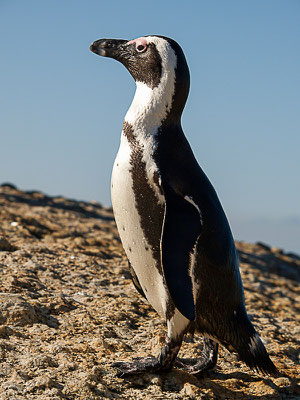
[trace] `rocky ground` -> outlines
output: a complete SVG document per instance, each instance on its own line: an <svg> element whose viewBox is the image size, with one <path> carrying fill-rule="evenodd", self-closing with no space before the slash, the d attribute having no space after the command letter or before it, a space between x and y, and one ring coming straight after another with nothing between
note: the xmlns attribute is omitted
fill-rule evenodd
<svg viewBox="0 0 300 400"><path fill-rule="evenodd" d="M60 197L49 197L39 192L25 192L6 185L0 188L0 361L0 399L166 399L300 399L300 391L296 381L299 374L299 303L300 257L262 244L237 243L241 261L241 270L245 289L248 312L259 331L273 360L281 372L276 378L256 374L225 350L221 350L217 368L198 377L175 369L164 375L147 374L126 379L117 378L111 364L115 360L127 360L139 355L157 355L165 333L165 324L136 291L131 282L124 253L121 246L111 210L96 203L79 202ZM201 350L201 338L187 337L180 353L181 357L195 357Z"/></svg>

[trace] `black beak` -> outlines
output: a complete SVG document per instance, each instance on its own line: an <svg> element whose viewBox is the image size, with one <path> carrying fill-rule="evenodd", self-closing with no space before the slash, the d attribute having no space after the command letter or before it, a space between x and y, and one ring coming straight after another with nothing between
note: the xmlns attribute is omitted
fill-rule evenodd
<svg viewBox="0 0 300 400"><path fill-rule="evenodd" d="M90 50L96 54L100 55L101 56L113 58L120 61L120 60L124 53L124 45L128 42L127 40L119 39L99 39L92 43L91 47L90 45Z"/></svg>

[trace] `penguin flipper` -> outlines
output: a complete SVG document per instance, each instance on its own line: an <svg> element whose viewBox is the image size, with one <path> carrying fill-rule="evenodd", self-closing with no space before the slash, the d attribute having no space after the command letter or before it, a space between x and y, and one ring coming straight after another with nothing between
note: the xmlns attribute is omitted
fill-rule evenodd
<svg viewBox="0 0 300 400"><path fill-rule="evenodd" d="M128 259L128 264L131 277L133 283L137 291L146 299L147 299L143 290L141 286L137 276L131 264Z"/></svg>
<svg viewBox="0 0 300 400"><path fill-rule="evenodd" d="M191 266L191 258L201 230L201 223L197 209L190 203L177 193L168 185L163 185L165 197L165 212L162 232L161 249L161 257L163 270L165 277L166 283L172 299L176 307L184 316L190 320L195 320L195 307L193 295L192 281L189 273Z"/></svg>

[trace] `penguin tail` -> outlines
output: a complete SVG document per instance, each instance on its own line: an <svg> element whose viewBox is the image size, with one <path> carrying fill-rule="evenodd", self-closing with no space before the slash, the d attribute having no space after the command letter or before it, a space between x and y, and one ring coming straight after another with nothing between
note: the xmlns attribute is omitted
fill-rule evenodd
<svg viewBox="0 0 300 400"><path fill-rule="evenodd" d="M256 331L252 337L251 335L249 342L242 347L238 348L238 353L240 360L244 361L251 369L255 369L258 373L259 372L273 376L277 376L278 372L277 368L271 360L268 354L264 345L257 332Z"/></svg>
<svg viewBox="0 0 300 400"><path fill-rule="evenodd" d="M248 318L245 309L240 309L237 313L239 323L235 325L235 330L236 334L234 340L230 343L234 349L238 354L240 360L246 363L248 367L261 373L273 376L278 375L278 370L271 360L263 343L259 335Z"/></svg>

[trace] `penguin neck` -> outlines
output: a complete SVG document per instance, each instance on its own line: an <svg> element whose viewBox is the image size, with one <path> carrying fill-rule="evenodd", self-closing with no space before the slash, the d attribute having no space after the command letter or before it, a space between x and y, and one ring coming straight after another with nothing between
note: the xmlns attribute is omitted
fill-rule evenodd
<svg viewBox="0 0 300 400"><path fill-rule="evenodd" d="M124 122L129 124L132 126L133 130L137 136L154 136L157 134L158 128L168 121L173 113L172 112L175 89L175 70L173 73L169 73L162 76L159 85L153 88L148 86L142 82L136 82L136 91L130 107L125 117ZM181 115L176 119L176 123L180 123L180 119Z"/></svg>

